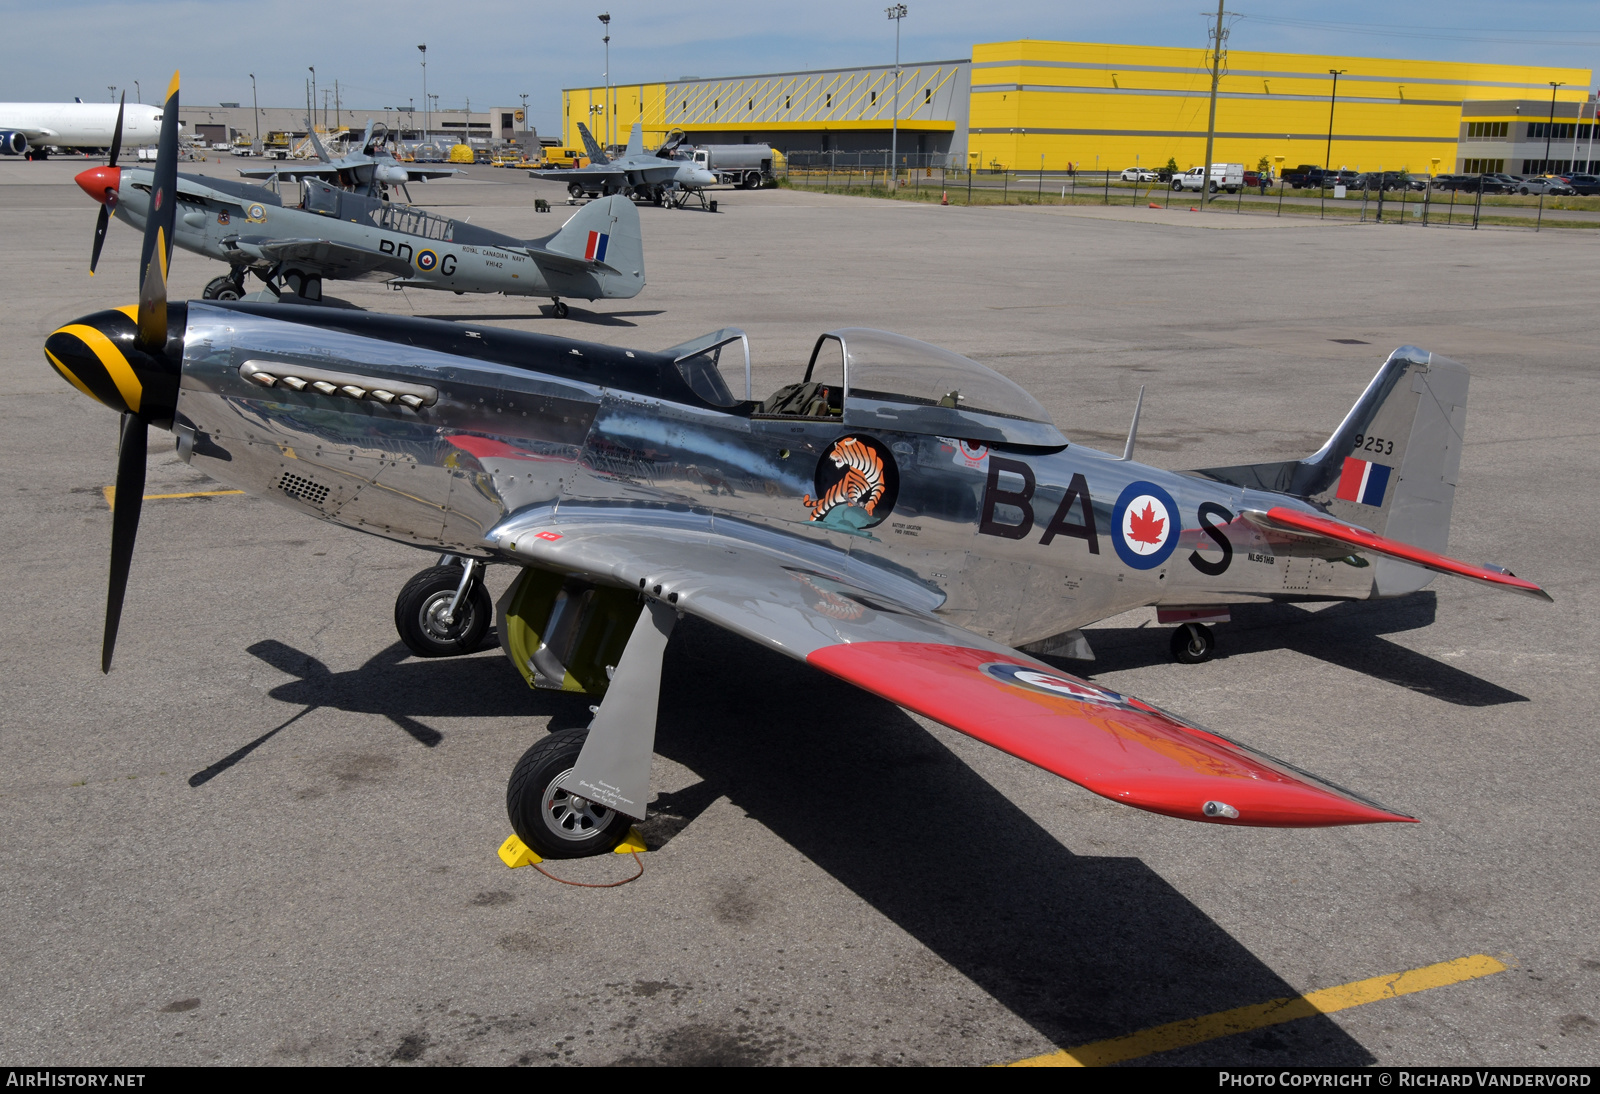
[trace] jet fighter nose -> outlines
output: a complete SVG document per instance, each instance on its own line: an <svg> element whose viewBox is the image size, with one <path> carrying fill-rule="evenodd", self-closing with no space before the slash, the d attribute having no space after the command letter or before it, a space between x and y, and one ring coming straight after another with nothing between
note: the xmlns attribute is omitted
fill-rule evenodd
<svg viewBox="0 0 1600 1094"><path fill-rule="evenodd" d="M109 194L120 190L120 181L121 169L116 167L97 166L86 170L78 174L75 178L77 185L90 197L98 203L105 204Z"/></svg>
<svg viewBox="0 0 1600 1094"><path fill-rule="evenodd" d="M181 369L182 337L186 322L186 307L169 308L169 342L160 353L151 354L137 345L137 306L108 310L87 316L54 331L45 342L45 354L51 366L74 388L118 412L136 414L158 426L169 427L174 415ZM170 335L177 331L176 344Z"/></svg>

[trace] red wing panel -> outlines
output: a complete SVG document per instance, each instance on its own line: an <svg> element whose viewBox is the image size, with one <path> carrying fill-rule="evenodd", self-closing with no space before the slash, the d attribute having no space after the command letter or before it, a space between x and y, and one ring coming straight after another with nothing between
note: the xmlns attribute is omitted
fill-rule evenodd
<svg viewBox="0 0 1600 1094"><path fill-rule="evenodd" d="M1265 515L1270 522L1291 530L1320 536L1359 548L1390 556L1438 572L1470 578L1550 601L1551 597L1537 584L1521 579L1506 571L1468 564L1428 550L1389 539L1334 519L1305 513L1281 507L1272 507Z"/></svg>
<svg viewBox="0 0 1600 1094"><path fill-rule="evenodd" d="M1388 810L1214 734L1183 723L1157 709L1024 658L970 648L927 643L870 641L828 646L810 653L807 662L906 708L936 720L1115 801L1187 820L1270 827L1307 827L1415 820Z"/></svg>

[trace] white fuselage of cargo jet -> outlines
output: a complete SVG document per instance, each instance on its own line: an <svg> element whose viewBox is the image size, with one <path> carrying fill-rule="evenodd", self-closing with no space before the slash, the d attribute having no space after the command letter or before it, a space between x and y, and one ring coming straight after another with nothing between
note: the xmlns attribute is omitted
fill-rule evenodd
<svg viewBox="0 0 1600 1094"><path fill-rule="evenodd" d="M117 103L0 103L0 133L21 133L32 147L108 147L112 142L118 110ZM128 148L158 142L162 116L160 106L126 103L123 125L123 145Z"/></svg>

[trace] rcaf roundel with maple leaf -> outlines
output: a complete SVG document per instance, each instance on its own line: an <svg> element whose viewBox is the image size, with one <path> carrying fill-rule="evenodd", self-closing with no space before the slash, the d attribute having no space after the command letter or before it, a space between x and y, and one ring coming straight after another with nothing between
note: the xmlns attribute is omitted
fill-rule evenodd
<svg viewBox="0 0 1600 1094"><path fill-rule="evenodd" d="M1152 569L1166 562L1176 547L1181 529L1177 504L1169 493L1156 484L1145 481L1134 481L1121 492L1113 511L1113 542L1118 555L1124 563L1135 569L1144 570Z"/></svg>

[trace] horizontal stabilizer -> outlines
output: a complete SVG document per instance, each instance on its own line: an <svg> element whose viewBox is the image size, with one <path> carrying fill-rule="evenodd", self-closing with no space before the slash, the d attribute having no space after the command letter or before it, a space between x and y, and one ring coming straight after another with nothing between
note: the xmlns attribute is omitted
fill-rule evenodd
<svg viewBox="0 0 1600 1094"><path fill-rule="evenodd" d="M1407 562L1435 572L1465 577L1549 601L1554 599L1538 585L1517 577L1508 570L1489 564L1477 566L1456 560L1429 550L1385 538L1367 530L1331 518L1306 513L1282 507L1274 507L1267 511L1244 510L1241 517L1270 536L1274 533L1326 542Z"/></svg>

